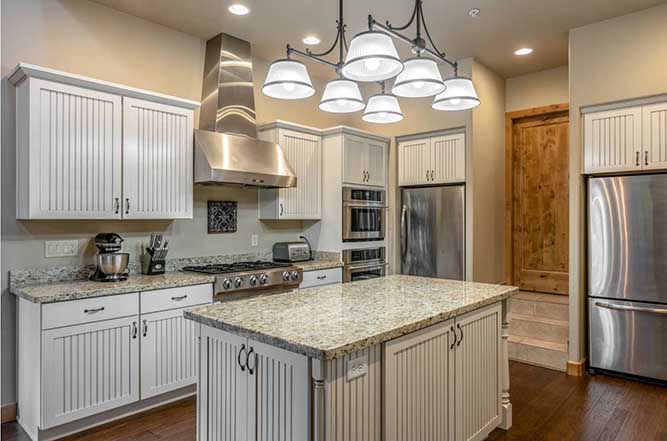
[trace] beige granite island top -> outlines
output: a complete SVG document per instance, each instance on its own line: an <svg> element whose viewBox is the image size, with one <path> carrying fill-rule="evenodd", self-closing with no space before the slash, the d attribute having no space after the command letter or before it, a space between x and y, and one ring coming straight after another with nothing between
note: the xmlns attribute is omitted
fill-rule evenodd
<svg viewBox="0 0 667 441"><path fill-rule="evenodd" d="M11 288L11 292L20 297L35 303L49 303L136 292L141 292L169 288L211 283L215 282L213 276L176 271L154 276L140 275L130 275L129 280L118 282L99 282L82 280L13 287Z"/></svg>
<svg viewBox="0 0 667 441"><path fill-rule="evenodd" d="M366 347L393 339L462 314L505 299L518 290L516 287L398 275L350 283L323 286L276 295L249 299L196 308L185 312L185 317L200 323L294 352L319 359L333 359Z"/></svg>

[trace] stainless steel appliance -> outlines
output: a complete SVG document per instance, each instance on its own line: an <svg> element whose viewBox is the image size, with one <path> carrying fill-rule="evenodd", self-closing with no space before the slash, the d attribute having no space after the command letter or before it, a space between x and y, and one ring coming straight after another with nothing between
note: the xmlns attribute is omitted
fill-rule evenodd
<svg viewBox="0 0 667 441"><path fill-rule="evenodd" d="M667 174L590 178L588 182L588 291L590 351L590 365L593 370L602 369L667 381Z"/></svg>
<svg viewBox="0 0 667 441"><path fill-rule="evenodd" d="M297 177L284 156L281 147L275 143L257 139L251 51L250 43L225 34L220 34L207 41L206 46L199 129L195 130L194 143L194 181L198 184L226 184L266 188L295 187L297 183Z"/></svg>
<svg viewBox="0 0 667 441"><path fill-rule="evenodd" d="M305 242L279 242L274 244L272 254L274 262L298 262L312 260L312 252L310 244L304 236L300 236Z"/></svg>
<svg viewBox="0 0 667 441"><path fill-rule="evenodd" d="M401 188L402 206L400 222L401 274L451 279L463 280L465 275L465 190L463 185L417 188Z"/></svg>
<svg viewBox="0 0 667 441"><path fill-rule="evenodd" d="M127 270L129 259L129 254L120 252L123 240L121 236L116 233L100 233L95 236L94 242L99 251L96 257L96 269L90 274L89 279L93 281L108 282L115 282L125 280L130 276Z"/></svg>
<svg viewBox="0 0 667 441"><path fill-rule="evenodd" d="M343 283L370 279L385 276L387 267L385 247L373 247L375 248L351 249L343 250L342 254L344 266L343 267Z"/></svg>
<svg viewBox="0 0 667 441"><path fill-rule="evenodd" d="M214 288L216 301L224 301L253 296L273 294L290 291L298 287L302 280L302 269L287 263L282 263L267 261L249 261L233 263L183 267L183 271L202 273L215 276Z"/></svg>
<svg viewBox="0 0 667 441"><path fill-rule="evenodd" d="M385 238L386 224L386 192L383 190L372 190L361 188L343 187L343 242L356 241L381 240Z"/></svg>

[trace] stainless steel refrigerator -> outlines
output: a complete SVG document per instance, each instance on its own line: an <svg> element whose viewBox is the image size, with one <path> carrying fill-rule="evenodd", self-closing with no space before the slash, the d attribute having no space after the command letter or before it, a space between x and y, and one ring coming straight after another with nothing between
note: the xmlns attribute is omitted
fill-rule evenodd
<svg viewBox="0 0 667 441"><path fill-rule="evenodd" d="M401 188L402 206L400 224L401 246L401 274L463 280L465 275L465 189L463 185L417 188Z"/></svg>
<svg viewBox="0 0 667 441"><path fill-rule="evenodd" d="M591 367L667 381L667 174L617 177L590 178L588 188L588 287L590 362Z"/></svg>

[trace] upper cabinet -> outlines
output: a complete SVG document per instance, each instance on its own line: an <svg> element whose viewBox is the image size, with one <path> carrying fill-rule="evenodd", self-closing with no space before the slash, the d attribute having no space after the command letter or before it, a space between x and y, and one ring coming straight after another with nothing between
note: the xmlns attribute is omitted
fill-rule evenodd
<svg viewBox="0 0 667 441"><path fill-rule="evenodd" d="M659 103L590 113L584 114L584 172L588 174L663 169L667 169L667 103Z"/></svg>
<svg viewBox="0 0 667 441"><path fill-rule="evenodd" d="M39 67L21 64L9 75L9 81L16 86L16 186L18 219L171 219L192 217L193 191L192 145L193 141L193 110L199 103L148 92Z"/></svg>
<svg viewBox="0 0 667 441"><path fill-rule="evenodd" d="M297 177L297 186L292 188L270 189L260 189L260 198L259 219L280 219L317 220L321 218L322 190L322 145L321 136L306 130L291 129L281 125L269 125L260 130L260 138L279 143L286 159L291 166Z"/></svg>
<svg viewBox="0 0 667 441"><path fill-rule="evenodd" d="M387 155L388 145L386 142L367 137L345 133L343 137L343 184L384 187L386 185Z"/></svg>
<svg viewBox="0 0 667 441"><path fill-rule="evenodd" d="M460 133L446 135L399 142L398 146L399 164L399 186L405 186L443 184L450 183L465 182L465 134Z"/></svg>

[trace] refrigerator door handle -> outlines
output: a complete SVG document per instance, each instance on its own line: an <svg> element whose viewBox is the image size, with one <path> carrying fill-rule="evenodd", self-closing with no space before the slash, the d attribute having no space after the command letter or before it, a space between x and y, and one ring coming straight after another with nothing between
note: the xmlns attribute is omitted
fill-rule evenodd
<svg viewBox="0 0 667 441"><path fill-rule="evenodd" d="M628 311L641 312L645 312L664 315L667 315L667 309L651 308L640 307L630 306L625 305L613 304L605 302L596 301L593 303L597 306L609 309Z"/></svg>
<svg viewBox="0 0 667 441"><path fill-rule="evenodd" d="M407 205L402 205L401 220L401 257L405 257L407 249L407 213L408 209Z"/></svg>

